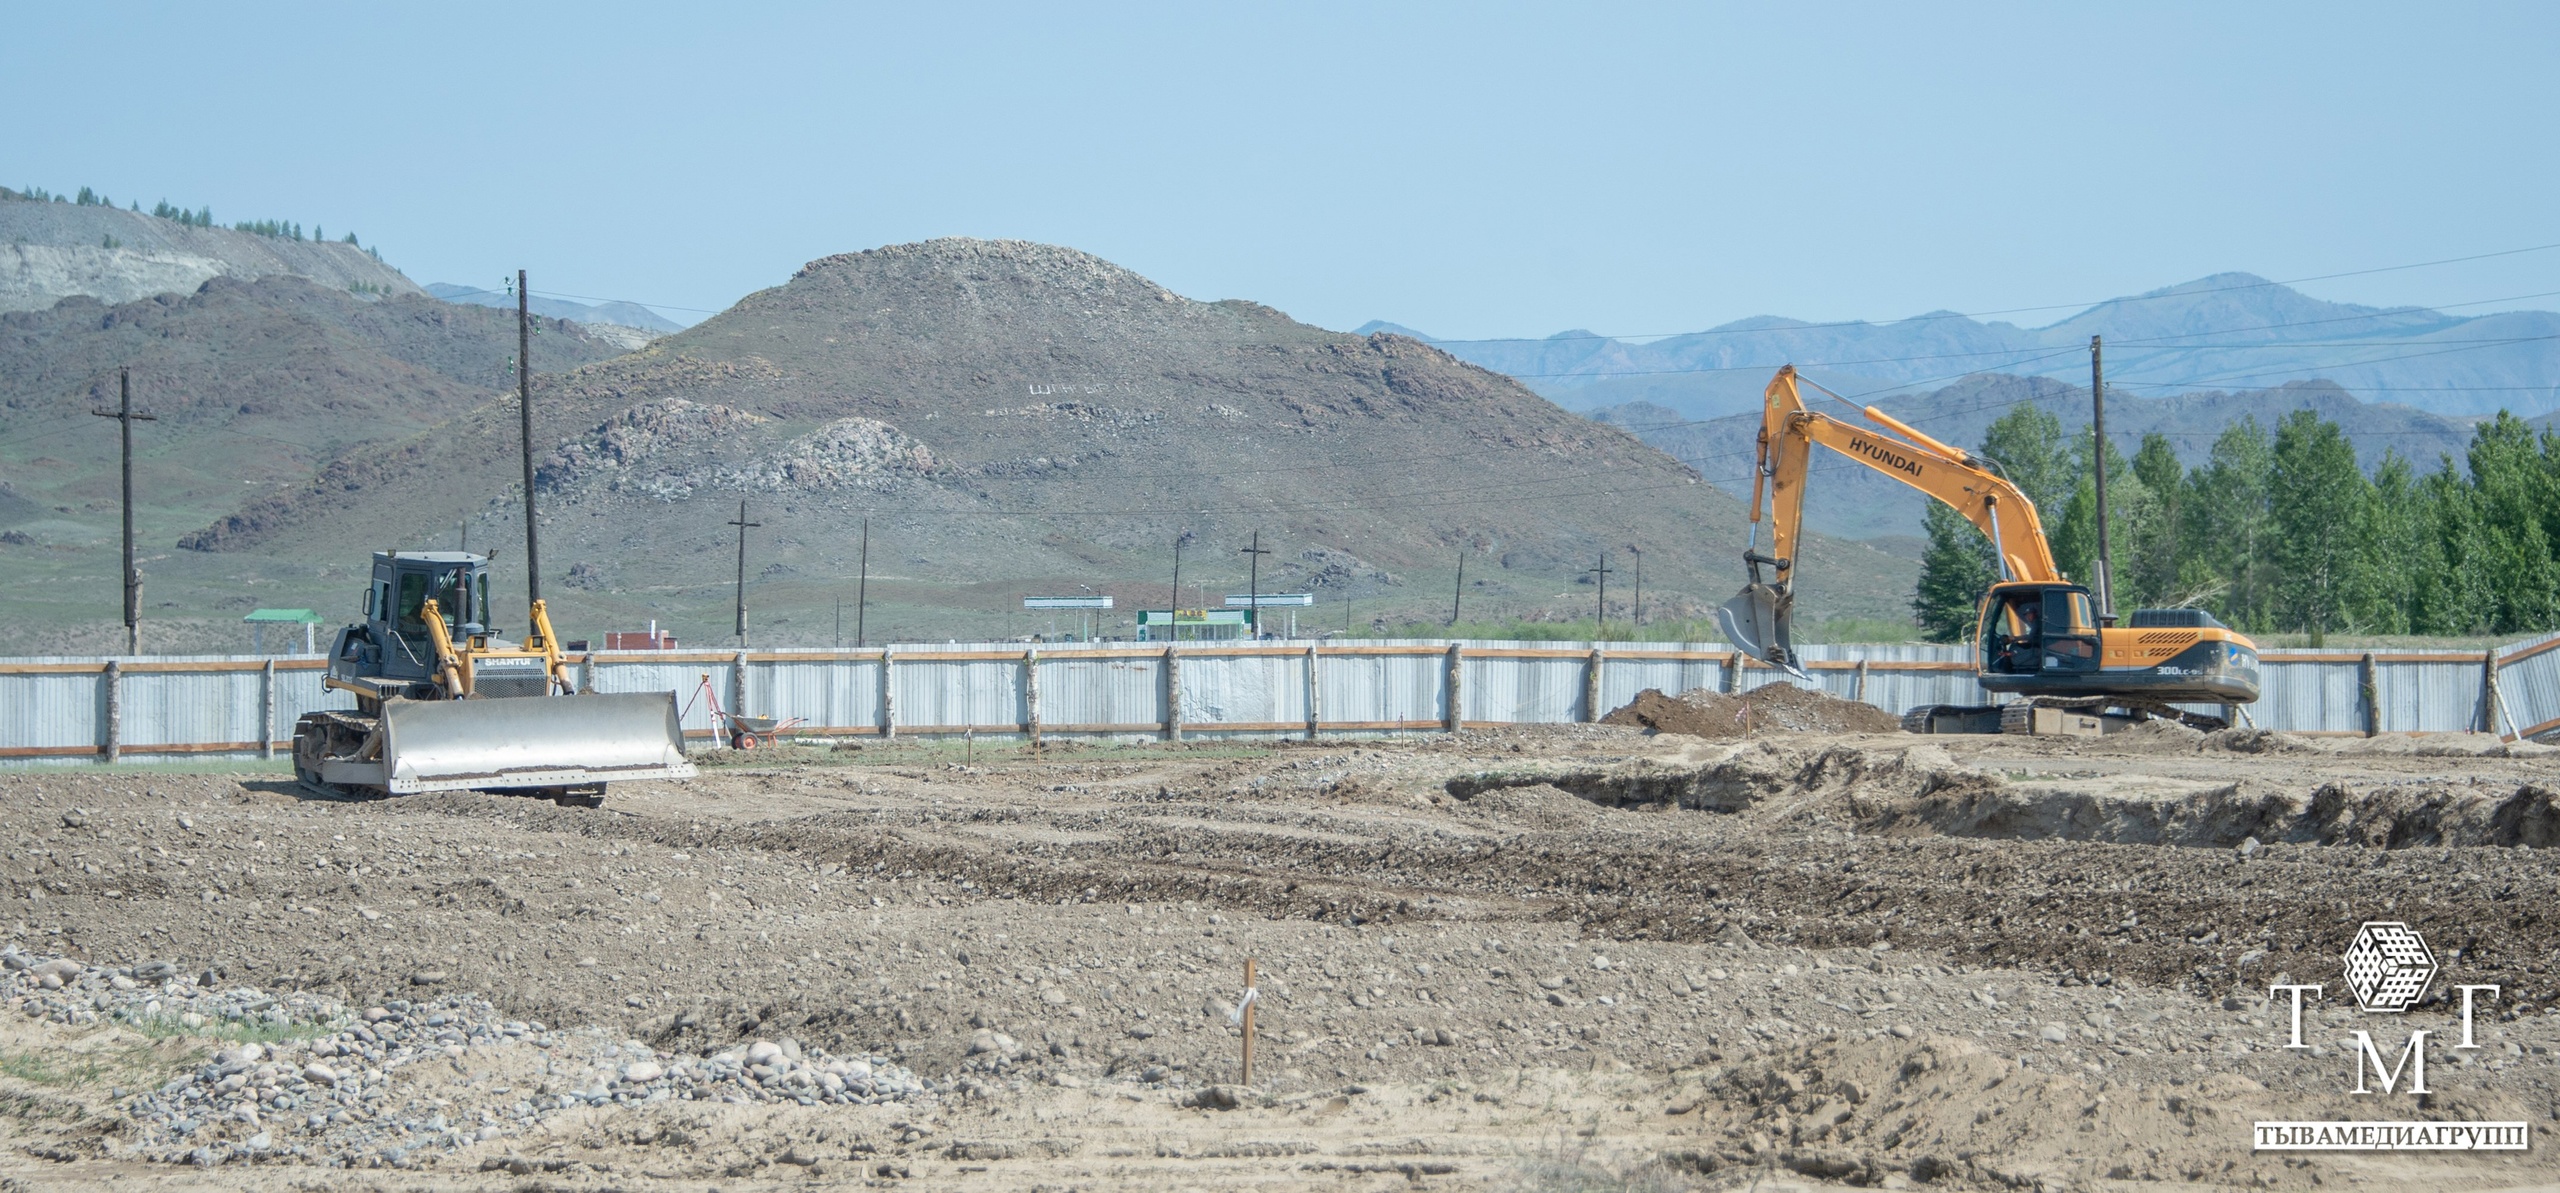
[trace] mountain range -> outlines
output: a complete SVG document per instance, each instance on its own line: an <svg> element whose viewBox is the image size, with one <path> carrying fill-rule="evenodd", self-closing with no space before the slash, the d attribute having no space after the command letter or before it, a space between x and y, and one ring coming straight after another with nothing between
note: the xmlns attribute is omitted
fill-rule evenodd
<svg viewBox="0 0 2560 1193"><path fill-rule="evenodd" d="M752 642L822 644L834 639L833 603L850 599L868 525L872 639L999 633L1027 594L1098 590L1129 608L1162 608L1178 539L1187 589L1242 591L1257 531L1263 589L1316 592L1319 624L1355 612L1358 628L1446 614L1458 551L1465 549L1468 615L1585 616L1596 595L1584 574L1604 552L1645 547L1647 612L1694 615L1730 593L1743 534L1738 504L1625 431L1567 413L1508 379L1401 336L1329 333L1247 300L1195 301L1073 249L1008 241L942 240L824 258L705 322L622 353L583 324L547 322L537 340L535 400L546 597L576 635L658 621L689 641L727 642L743 502ZM504 369L514 320L504 311L417 298L383 303L285 278L106 308L80 300L0 318L0 371L51 359L0 414L0 477L21 499L0 511L0 598L14 612L0 650L103 639L114 618L113 424L87 416L115 381L107 362L134 361L139 398L186 416L139 428L152 618L194 618L213 637L253 605L307 606L351 617L366 552L391 546L494 549L502 586L523 554L516 419ZM1807 549L1809 565L1834 581L1805 602L1815 616L1894 616L1916 573L1905 559L1825 539ZM437 321L471 330L448 367L406 338ZM269 369L306 368L316 383L251 395ZM1614 617L1625 617L1631 575L1610 584ZM188 378L215 369L236 386L216 393Z"/></svg>
<svg viewBox="0 0 2560 1193"><path fill-rule="evenodd" d="M536 295L528 301L530 313L595 325L608 325L651 333L652 337L680 330L683 326L645 307L624 300L594 304ZM518 304L512 293L437 281L426 286L425 292L446 301L514 310ZM643 338L629 344L634 348L647 341Z"/></svg>
<svg viewBox="0 0 2560 1193"><path fill-rule="evenodd" d="M2534 416L2560 409L2560 313L2525 310L2467 316L2414 307L2382 308L2327 302L2247 273L2226 273L2094 305L2055 323L2034 329L1940 310L1893 322L1818 323L1758 316L1698 332L1639 342L1572 330L1542 339L1446 340L1374 321L1360 330L1411 335L1467 360L1510 375L1571 409L1589 410L1641 401L1699 420L1752 410L1770 373L1785 363L1849 396L1925 390L1982 372L2087 380L2091 336L2104 336L2108 388L2141 395L2273 387L2291 381L2326 380L2364 401L2395 403L2442 415L2475 416L2503 409Z"/></svg>

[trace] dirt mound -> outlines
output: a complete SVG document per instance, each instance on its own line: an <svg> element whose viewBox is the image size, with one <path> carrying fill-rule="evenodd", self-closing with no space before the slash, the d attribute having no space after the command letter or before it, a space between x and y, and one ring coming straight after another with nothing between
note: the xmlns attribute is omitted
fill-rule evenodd
<svg viewBox="0 0 2560 1193"><path fill-rule="evenodd" d="M1605 716L1602 723L1643 727L1654 732L1713 738L1742 736L1765 732L1828 733L1888 733L1900 730L1899 718L1874 706L1783 683L1771 683L1736 697L1700 687L1671 698L1657 689L1644 689L1631 702Z"/></svg>

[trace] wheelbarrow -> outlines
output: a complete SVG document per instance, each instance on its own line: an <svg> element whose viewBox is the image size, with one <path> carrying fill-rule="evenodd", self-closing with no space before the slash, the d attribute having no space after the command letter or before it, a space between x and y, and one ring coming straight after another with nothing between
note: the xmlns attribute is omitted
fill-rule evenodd
<svg viewBox="0 0 2560 1193"><path fill-rule="evenodd" d="M783 718L732 713L722 707L708 675L703 675L696 695L704 700L715 729L735 749L750 749L777 744L780 736L805 723L805 718Z"/></svg>

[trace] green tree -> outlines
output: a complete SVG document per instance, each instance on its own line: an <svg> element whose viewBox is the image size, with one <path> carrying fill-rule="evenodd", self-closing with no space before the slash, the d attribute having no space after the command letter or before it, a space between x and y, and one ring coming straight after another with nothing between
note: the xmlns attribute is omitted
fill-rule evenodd
<svg viewBox="0 0 2560 1193"><path fill-rule="evenodd" d="M1912 608L1925 636L1935 641L1959 641L1973 632L1979 599L1998 577L1999 567L1992 542L1961 514L1932 499L1923 515L1928 540ZM2032 405L2021 405L1987 427L1979 455L1993 460L2041 512L2056 507L2070 485L2070 460L2058 418Z"/></svg>
<svg viewBox="0 0 2560 1193"><path fill-rule="evenodd" d="M2094 473L2094 436L2084 432L2072 436L2071 484L2058 521L2046 522L2057 564L2067 576L2095 586L2098 543ZM2109 484L2108 525L2110 551L2120 551L2130 540L2129 511L2147 504L2141 483L2111 442L2106 447Z"/></svg>
<svg viewBox="0 0 2560 1193"><path fill-rule="evenodd" d="M2268 492L2273 521L2273 557L2280 626L2309 633L2313 646L2323 645L2328 632L2353 628L2349 617L2356 597L2369 589L2369 548L2363 537L2371 525L2372 486L2357 465L2353 449L2338 426L2307 408L2288 413L2279 423L2273 447Z"/></svg>
<svg viewBox="0 0 2560 1193"><path fill-rule="evenodd" d="M2550 517L2551 486L2545 458L2529 425L2502 410L2491 421L2479 425L2467 455L2480 529L2489 557L2493 610L2489 620L2493 632L2541 631L2560 621L2560 565L2555 565L2546 519Z"/></svg>
<svg viewBox="0 0 2560 1193"><path fill-rule="evenodd" d="M1928 641L1960 642L1973 632L1978 604L1982 595L1997 578L1988 539L1951 507L1931 499L1923 513L1927 542L1912 606L1915 619Z"/></svg>
<svg viewBox="0 0 2560 1193"><path fill-rule="evenodd" d="M2077 477L2071 450L2064 444L2062 427L2056 415L2032 404L2022 404L1991 424L1986 430L1978 454L1996 462L2003 474L2037 506L2040 517L2048 520L2058 515Z"/></svg>
<svg viewBox="0 0 2560 1193"><path fill-rule="evenodd" d="M2116 549L2119 608L2176 605L2184 596L2180 582L2185 555L2182 538L2187 481L2184 468L2164 434L2146 434L2130 468L2150 498L2146 507L2128 518L2129 537Z"/></svg>
<svg viewBox="0 0 2560 1193"><path fill-rule="evenodd" d="M2270 526L2268 488L2272 451L2267 436L2253 416L2244 416L2219 434L2205 463L2192 472L2184 514L2187 562L2180 567L2181 586L2227 623L2245 629L2267 628L2274 574L2267 555Z"/></svg>
<svg viewBox="0 0 2560 1193"><path fill-rule="evenodd" d="M2454 460L2445 457L2439 470L2418 484L2432 543L2431 561L2437 568L2431 575L2422 574L2412 594L2415 626L2422 632L2458 636L2485 634L2491 629L2496 603L2493 578L2494 554L2480 518L2477 497Z"/></svg>
<svg viewBox="0 0 2560 1193"><path fill-rule="evenodd" d="M2419 586L2441 566L2441 553L2423 491L2407 459L2388 449L2374 472L2365 525L2359 535L2367 555L2363 587L2349 598L2351 621L2371 632L2383 634L2420 633L2425 612L2417 597Z"/></svg>

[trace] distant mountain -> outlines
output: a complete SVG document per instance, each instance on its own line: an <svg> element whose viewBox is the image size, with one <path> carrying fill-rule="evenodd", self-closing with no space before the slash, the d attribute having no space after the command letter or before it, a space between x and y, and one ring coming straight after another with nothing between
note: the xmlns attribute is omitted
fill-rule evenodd
<svg viewBox="0 0 2560 1193"><path fill-rule="evenodd" d="M2382 308L2321 301L2247 273L2226 273L2097 305L2052 325L2030 329L1939 310L1891 323L1815 323L1761 316L1694 333L1637 344L1576 331L1536 340L1446 341L1416 335L1458 357L1513 376L1569 408L1587 410L1644 400L1696 419L1749 411L1771 372L1788 362L1847 396L1922 388L1974 373L2014 373L2085 381L2090 336L2105 336L2109 388L2149 395L2276 385L2325 378L2365 401L2397 403L2445 415L2479 415L2506 408L2528 416L2560 409L2560 313L2523 311L2464 317L2414 307Z"/></svg>
<svg viewBox="0 0 2560 1193"><path fill-rule="evenodd" d="M2245 392L2204 391L2151 399L2110 391L2107 412L2109 437L2129 459L2147 433L2162 433L2190 467L2205 460L2217 435L2245 415L2268 429L2291 410L2308 408L2341 425L2368 471L2395 451L2422 473L2434 471L2445 456L2462 461L2477 418L2436 414L2403 405L2364 403L2333 382L2316 380ZM1982 375L1924 394L1878 398L1878 408L1947 443L1972 448L1992 422L2023 403L2054 413L2068 434L2087 435L2091 408L2089 389L2042 377ZM1806 496L1806 524L1820 532L1864 541L1919 535L1926 498L1908 487L1831 453L1817 453ZM1658 404L1629 403L1593 411L1590 417L1622 427L1699 471L1711 484L1747 500L1759 421L1758 411L1693 422Z"/></svg>
<svg viewBox="0 0 2560 1193"><path fill-rule="evenodd" d="M422 294L413 282L357 245L341 241L318 241L201 226L109 206L38 200L0 187L0 311L40 310L76 294L114 306L161 294L189 294L216 276L247 280L283 275L303 277L320 286L370 297Z"/></svg>
<svg viewBox="0 0 2560 1193"><path fill-rule="evenodd" d="M622 301L593 304L536 296L529 301L531 313L590 324L605 324L648 332L652 337L682 330L682 326L645 307ZM513 295L502 291L438 282L425 286L426 293L448 302L515 309L518 303Z"/></svg>

